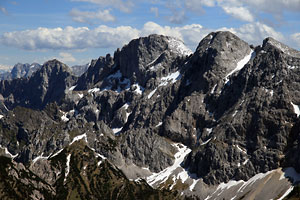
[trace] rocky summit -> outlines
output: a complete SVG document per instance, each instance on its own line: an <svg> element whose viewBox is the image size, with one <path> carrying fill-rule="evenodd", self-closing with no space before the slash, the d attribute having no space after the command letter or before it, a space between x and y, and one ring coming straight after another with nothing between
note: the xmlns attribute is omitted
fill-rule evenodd
<svg viewBox="0 0 300 200"><path fill-rule="evenodd" d="M48 61L28 77L0 80L0 199L207 199L299 199L300 163L299 153L300 147L300 52L289 47L271 38L266 38L259 47L250 45L230 32L213 32L204 37L194 52L188 49L181 40L169 36L153 35L133 40L112 55L108 54L90 62L87 71L80 76L75 76L69 67L57 60Z"/></svg>

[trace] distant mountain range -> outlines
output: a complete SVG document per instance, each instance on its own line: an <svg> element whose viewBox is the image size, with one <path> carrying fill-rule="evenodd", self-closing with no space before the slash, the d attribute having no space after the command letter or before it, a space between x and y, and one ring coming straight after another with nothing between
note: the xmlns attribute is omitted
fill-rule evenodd
<svg viewBox="0 0 300 200"><path fill-rule="evenodd" d="M230 32L212 32L202 39L194 53L188 49L181 40L172 37L156 35L135 39L115 52L91 61L89 65L73 67L73 71L66 65L56 60L50 60L32 72L30 65L26 64L12 71L0 84L0 199L206 199L299 199L300 163L300 52L289 47L271 38L266 38L261 45L253 47Z"/></svg>
<svg viewBox="0 0 300 200"><path fill-rule="evenodd" d="M5 72L0 74L0 80L10 80L24 77L28 77L32 75L33 73L41 68L41 65L37 64L38 63L29 64L25 64L17 63L10 72Z"/></svg>
<svg viewBox="0 0 300 200"><path fill-rule="evenodd" d="M11 71L7 72L8 71L2 71L4 72L0 73L0 80L10 80L20 78L26 77L25 78L29 77L35 72L39 70L39 69L43 66L37 63L27 64L29 63L23 64L19 63L15 65ZM87 64L83 65L76 65L71 67L71 69L74 75L79 77L80 76L88 69L89 65L90 64Z"/></svg>

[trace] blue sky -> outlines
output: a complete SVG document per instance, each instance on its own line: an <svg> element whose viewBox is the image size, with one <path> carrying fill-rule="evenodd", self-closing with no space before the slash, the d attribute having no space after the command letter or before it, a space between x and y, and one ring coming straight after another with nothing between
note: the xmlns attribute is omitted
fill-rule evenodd
<svg viewBox="0 0 300 200"><path fill-rule="evenodd" d="M85 64L90 61L120 48L131 40L136 38L154 33L174 36L183 40L187 46L194 50L202 38L210 32L220 30L227 30L231 31L250 44L259 45L263 39L270 36L296 49L300 50L300 0L205 0L125 0L6 0L0 0L0 69L8 69L18 62L25 63L37 62L42 64L49 59L57 58L70 66L77 64Z"/></svg>

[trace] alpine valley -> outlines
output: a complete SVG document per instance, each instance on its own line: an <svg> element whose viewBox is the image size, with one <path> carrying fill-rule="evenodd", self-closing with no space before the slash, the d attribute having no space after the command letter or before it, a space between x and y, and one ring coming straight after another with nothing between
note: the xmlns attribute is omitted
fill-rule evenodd
<svg viewBox="0 0 300 200"><path fill-rule="evenodd" d="M289 47L271 38L266 38L261 45L253 47L230 32L213 32L206 36L199 44L194 53L188 49L181 40L169 36L153 35L133 40L112 55L108 54L90 62L87 71L80 76L75 76L69 67L57 60L51 60L40 66L36 63L34 72L22 71L21 75L13 76L9 74L0 83L0 199L126 199L206 199L260 199L300 199L300 193L300 125L300 52Z"/></svg>

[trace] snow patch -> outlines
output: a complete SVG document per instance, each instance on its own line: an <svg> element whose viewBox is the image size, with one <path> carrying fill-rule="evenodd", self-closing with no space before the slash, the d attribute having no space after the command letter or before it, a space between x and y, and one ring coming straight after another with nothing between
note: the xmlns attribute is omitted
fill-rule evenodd
<svg viewBox="0 0 300 200"><path fill-rule="evenodd" d="M5 148L0 145L0 148L4 149L6 155L8 155L13 159L18 156L18 154L14 155L9 152L6 146Z"/></svg>
<svg viewBox="0 0 300 200"><path fill-rule="evenodd" d="M209 135L210 134L211 134L213 129L214 128L206 128L206 129Z"/></svg>
<svg viewBox="0 0 300 200"><path fill-rule="evenodd" d="M154 94L157 90L159 88L157 88L155 89L148 94L147 98L150 99Z"/></svg>
<svg viewBox="0 0 300 200"><path fill-rule="evenodd" d="M142 87L138 84L133 84L132 86L136 87L137 88L133 91L137 94L142 95L143 91L144 93L144 88Z"/></svg>
<svg viewBox="0 0 300 200"><path fill-rule="evenodd" d="M43 153L41 156L37 156L33 161L33 163L35 163L39 160L42 159L46 160L50 157L49 156L47 157L43 157Z"/></svg>
<svg viewBox="0 0 300 200"><path fill-rule="evenodd" d="M227 75L225 78L225 85L229 80L229 76L230 76L234 73L241 70L249 61L255 57L255 53L252 49L249 54L244 57L243 59L238 62L236 68L234 69L228 74Z"/></svg>
<svg viewBox="0 0 300 200"><path fill-rule="evenodd" d="M169 46L171 49L171 51L173 51L182 55L186 55L187 56L193 53L190 49L186 47L182 41L176 38L170 37L168 41L169 45Z"/></svg>
<svg viewBox="0 0 300 200"><path fill-rule="evenodd" d="M55 157L56 156L64 150L62 149L61 149L55 153L54 154L49 156L49 158Z"/></svg>
<svg viewBox="0 0 300 200"><path fill-rule="evenodd" d="M66 113L62 111L60 111L64 114L61 116L61 120L65 122L68 122L69 120L69 118L67 118L67 114L69 113Z"/></svg>
<svg viewBox="0 0 300 200"><path fill-rule="evenodd" d="M249 159L247 159L241 164L246 165L248 163Z"/></svg>
<svg viewBox="0 0 300 200"><path fill-rule="evenodd" d="M292 66L288 65L287 68L290 69L295 69L299 67L297 66Z"/></svg>
<svg viewBox="0 0 300 200"><path fill-rule="evenodd" d="M245 154L247 154L247 151L244 149L240 147L238 146L240 145L232 145L238 149L238 151L239 151Z"/></svg>
<svg viewBox="0 0 300 200"><path fill-rule="evenodd" d="M76 136L77 137L74 137L72 141L69 145L72 145L73 143L82 139L85 138L85 142L88 143L87 140L87 136L85 132L84 134Z"/></svg>
<svg viewBox="0 0 300 200"><path fill-rule="evenodd" d="M65 182L68 175L70 171L70 161L71 155L70 153L67 157L66 167L65 172L64 182Z"/></svg>
<svg viewBox="0 0 300 200"><path fill-rule="evenodd" d="M75 85L71 87L70 86L69 91L73 91L76 87L78 85Z"/></svg>
<svg viewBox="0 0 300 200"><path fill-rule="evenodd" d="M273 97L274 93L273 89L272 91L271 89L270 92L271 97Z"/></svg>
<svg viewBox="0 0 300 200"><path fill-rule="evenodd" d="M151 69L148 70L152 71L156 71L161 68L163 68L162 64L160 63L157 64L149 68Z"/></svg>
<svg viewBox="0 0 300 200"><path fill-rule="evenodd" d="M216 89L217 84L215 84L212 89L210 93L213 94L215 91L215 87Z"/></svg>
<svg viewBox="0 0 300 200"><path fill-rule="evenodd" d="M298 116L296 117L299 117L300 113L299 105L294 104L291 102L292 105L294 109L294 113Z"/></svg>
<svg viewBox="0 0 300 200"><path fill-rule="evenodd" d="M211 141L212 138L210 138L204 142L200 143L201 146L206 144Z"/></svg>
<svg viewBox="0 0 300 200"><path fill-rule="evenodd" d="M178 151L174 156L175 158L174 164L172 166L168 167L162 171L157 173L154 173L150 176L146 178L147 183L152 186L158 183L161 183L165 181L169 178L173 171L179 168L181 168L184 172L183 174L183 172L177 175L176 177L181 178L185 180L186 176L184 173L188 174L187 173L181 166L181 164L184 160L184 159L191 151L192 150L183 145L178 143L174 143L176 144L172 144L172 146L176 147Z"/></svg>
<svg viewBox="0 0 300 200"><path fill-rule="evenodd" d="M160 122L154 127L159 127L164 123Z"/></svg>
<svg viewBox="0 0 300 200"><path fill-rule="evenodd" d="M193 183L189 186L189 190L192 191L193 191L195 187L199 180L197 180L193 179Z"/></svg>
<svg viewBox="0 0 300 200"><path fill-rule="evenodd" d="M95 149L91 149L96 153L96 157L99 157L103 160L100 160L97 164L97 166L100 166L101 165L103 161L107 159L106 157L100 154L95 152Z"/></svg>
<svg viewBox="0 0 300 200"><path fill-rule="evenodd" d="M84 95L80 93L78 93L79 98L83 98Z"/></svg>
<svg viewBox="0 0 300 200"><path fill-rule="evenodd" d="M117 135L122 131L123 127L119 127L121 128L112 128L113 133L116 135Z"/></svg>
<svg viewBox="0 0 300 200"><path fill-rule="evenodd" d="M162 53L158 56L152 61L145 66L149 66L155 63L158 59L164 52ZM150 71L152 67L153 69L153 65L150 69Z"/></svg>
<svg viewBox="0 0 300 200"><path fill-rule="evenodd" d="M121 108L125 109L126 111L126 116L125 123L127 123L128 119L128 118L132 112L127 112L127 110L129 106L128 102L127 104L126 102Z"/></svg>
<svg viewBox="0 0 300 200"><path fill-rule="evenodd" d="M120 108L124 108L126 111L128 109L129 105L130 104L126 103Z"/></svg>
<svg viewBox="0 0 300 200"><path fill-rule="evenodd" d="M96 157L99 157L104 160L107 159L106 157L98 153L96 153ZM94 150L93 148L94 152L96 151Z"/></svg>
<svg viewBox="0 0 300 200"><path fill-rule="evenodd" d="M176 81L181 79L181 75L179 71L175 71L177 72L170 73L170 74L166 76L161 78L160 83L157 88L156 88L149 93L147 97L149 100L152 97L159 87L165 86L169 83L171 82L173 85Z"/></svg>
<svg viewBox="0 0 300 200"><path fill-rule="evenodd" d="M269 89L265 89L265 92L270 94L271 96L272 98L274 94L274 91Z"/></svg>
<svg viewBox="0 0 300 200"><path fill-rule="evenodd" d="M168 83L169 82L171 81L172 84L176 82L176 81L181 79L181 75L179 71L175 71L177 72L174 72L165 77L163 77L161 78L161 82L158 87L162 86L166 86Z"/></svg>
<svg viewBox="0 0 300 200"><path fill-rule="evenodd" d="M238 110L234 110L236 111L232 114L232 117L236 117L235 116L238 112Z"/></svg>
<svg viewBox="0 0 300 200"><path fill-rule="evenodd" d="M98 166L100 166L102 162L102 160L98 162L97 165Z"/></svg>
<svg viewBox="0 0 300 200"><path fill-rule="evenodd" d="M100 88L91 88L93 89L89 89L88 92L89 93L95 93L100 91Z"/></svg>

